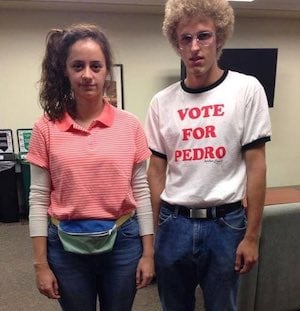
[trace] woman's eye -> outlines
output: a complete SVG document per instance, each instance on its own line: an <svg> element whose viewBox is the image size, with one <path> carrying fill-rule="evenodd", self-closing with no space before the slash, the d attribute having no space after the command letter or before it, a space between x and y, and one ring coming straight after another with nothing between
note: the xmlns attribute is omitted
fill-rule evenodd
<svg viewBox="0 0 300 311"><path fill-rule="evenodd" d="M93 70L98 71L102 68L101 64L97 63L93 63L95 64L91 64L93 65L91 66Z"/></svg>
<svg viewBox="0 0 300 311"><path fill-rule="evenodd" d="M73 64L72 68L77 71L81 70L83 66L81 65L83 64L78 63L74 63L76 64Z"/></svg>

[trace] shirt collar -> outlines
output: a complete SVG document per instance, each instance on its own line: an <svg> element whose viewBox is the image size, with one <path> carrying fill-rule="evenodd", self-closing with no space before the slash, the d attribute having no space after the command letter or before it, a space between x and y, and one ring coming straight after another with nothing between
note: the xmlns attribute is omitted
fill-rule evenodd
<svg viewBox="0 0 300 311"><path fill-rule="evenodd" d="M100 126L108 127L112 126L116 111L115 112L116 108L114 107L109 103L105 101L103 110L99 116L95 119L94 120L94 126L96 126L102 127ZM56 123L58 127L61 131L67 131L75 128L78 129L78 125L77 124L71 116L66 112L62 120L56 121Z"/></svg>

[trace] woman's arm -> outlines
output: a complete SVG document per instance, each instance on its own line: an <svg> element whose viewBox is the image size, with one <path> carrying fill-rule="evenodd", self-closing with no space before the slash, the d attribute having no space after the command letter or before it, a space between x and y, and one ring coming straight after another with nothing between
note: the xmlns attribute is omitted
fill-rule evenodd
<svg viewBox="0 0 300 311"><path fill-rule="evenodd" d="M32 237L33 246L34 266L36 274L36 280L37 286L40 292L49 298L57 299L59 298L57 281L48 264L47 255L47 238L48 216L47 212L50 199L50 177L47 170L31 164L31 180L29 204L30 204L29 223L30 236Z"/></svg>
<svg viewBox="0 0 300 311"><path fill-rule="evenodd" d="M150 199L150 194L146 176L146 168L147 164L145 160L144 162L137 164L134 169L133 174L132 183L133 193L137 206L137 215L139 224L140 234L142 238L143 249L143 253L138 265L136 275L136 280L137 288L141 288L150 284L154 274L154 260L153 237L153 217Z"/></svg>

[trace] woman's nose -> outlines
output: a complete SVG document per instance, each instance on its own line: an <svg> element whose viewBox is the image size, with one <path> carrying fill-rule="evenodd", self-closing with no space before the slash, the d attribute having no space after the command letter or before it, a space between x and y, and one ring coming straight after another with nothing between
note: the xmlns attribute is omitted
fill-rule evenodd
<svg viewBox="0 0 300 311"><path fill-rule="evenodd" d="M91 79L92 75L91 77L91 72L87 69L85 70L84 70L82 74L81 79L84 81Z"/></svg>

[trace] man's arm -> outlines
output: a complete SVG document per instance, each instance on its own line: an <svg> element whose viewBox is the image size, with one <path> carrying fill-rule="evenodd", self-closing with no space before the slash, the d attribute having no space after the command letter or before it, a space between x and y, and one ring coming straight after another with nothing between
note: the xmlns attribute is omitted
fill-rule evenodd
<svg viewBox="0 0 300 311"><path fill-rule="evenodd" d="M152 155L150 159L150 162L147 174L148 178L148 180L151 196L151 200L153 212L154 226L154 231L156 232L157 227L158 223L158 219L160 207L160 196L164 189L166 180L167 161L164 159L154 155Z"/></svg>
<svg viewBox="0 0 300 311"><path fill-rule="evenodd" d="M265 151L265 145L263 144L244 152L244 156L246 164L247 180L246 198L247 202L247 216L248 224L244 238L239 245L237 249L236 257L235 270L241 273L249 272L258 260L258 249L262 218L265 197L266 185L266 174Z"/></svg>

